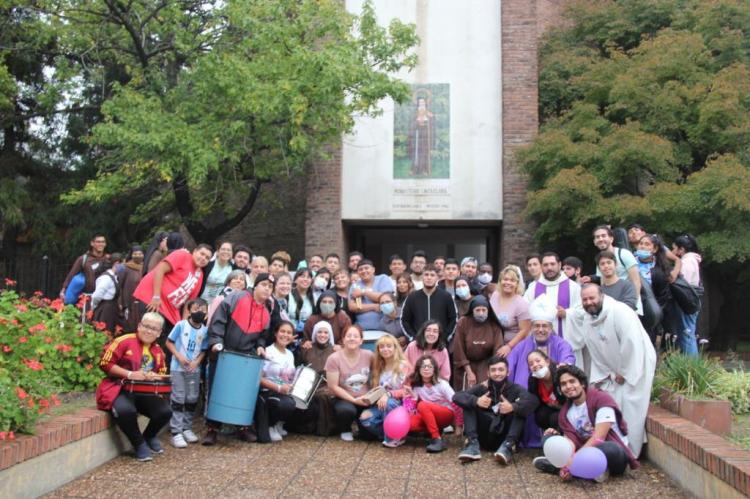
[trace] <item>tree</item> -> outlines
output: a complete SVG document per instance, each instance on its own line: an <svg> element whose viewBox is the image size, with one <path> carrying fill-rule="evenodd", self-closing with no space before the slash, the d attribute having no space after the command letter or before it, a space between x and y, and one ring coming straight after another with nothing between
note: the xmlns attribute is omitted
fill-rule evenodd
<svg viewBox="0 0 750 499"><path fill-rule="evenodd" d="M359 17L346 12L341 1L333 0L133 1L127 3L114 0L47 1L43 9L59 34L60 51L81 58L77 64L88 88L107 87L101 108L102 120L94 125L88 141L99 172L82 187L62 196L67 204L103 203L126 198L137 204L131 221L158 220L175 209L191 234L197 241L212 241L237 224L251 211L262 185L279 175L300 175L321 146L353 128L353 115L377 113L376 102L388 96L400 101L408 97L408 87L391 76L403 68L412 68L417 60L410 50L417 42L413 27L394 20L386 30L378 25L372 5L366 3Z"/></svg>
<svg viewBox="0 0 750 499"><path fill-rule="evenodd" d="M668 239L686 231L696 235L703 251L705 263L716 278L746 290L750 276L741 266L750 256L750 176L750 3L733 0L703 2L696 0L575 1L567 11L568 25L552 32L541 49L540 114L544 125L534 143L519 154L520 163L529 176L530 190L526 214L540 225L537 238L541 244L562 244L590 253L590 228L602 222L617 224L642 222ZM739 304L727 295L728 306L739 312Z"/></svg>

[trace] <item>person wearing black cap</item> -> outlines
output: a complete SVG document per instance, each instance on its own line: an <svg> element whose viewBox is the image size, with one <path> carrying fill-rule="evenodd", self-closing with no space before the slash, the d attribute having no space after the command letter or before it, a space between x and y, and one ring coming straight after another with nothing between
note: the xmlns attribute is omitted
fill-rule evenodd
<svg viewBox="0 0 750 499"><path fill-rule="evenodd" d="M497 318L487 299L481 295L473 298L465 315L458 320L453 346L453 386L458 391L467 389L488 379L489 359L498 353L504 342L503 331Z"/></svg>
<svg viewBox="0 0 750 499"><path fill-rule="evenodd" d="M238 291L228 294L213 314L209 328L209 349L211 354L208 377L208 401L210 401L212 383L218 359L218 352L224 349L240 353L253 354L265 357L265 347L272 342L272 332L281 320L278 308L271 297L274 287L274 277L266 273L261 273L256 276L254 288L250 291ZM212 445L216 443L221 422L206 419L207 432L202 443L206 445ZM258 438L246 427L238 428L237 437L245 441L254 441Z"/></svg>

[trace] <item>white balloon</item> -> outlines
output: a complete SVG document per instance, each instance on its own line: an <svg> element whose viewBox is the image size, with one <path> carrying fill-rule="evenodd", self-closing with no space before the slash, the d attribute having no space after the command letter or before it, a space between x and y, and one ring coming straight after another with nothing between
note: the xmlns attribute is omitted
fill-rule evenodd
<svg viewBox="0 0 750 499"><path fill-rule="evenodd" d="M543 448L545 457L556 467L561 468L570 462L574 452L574 446L572 442L566 438L558 435L546 439Z"/></svg>

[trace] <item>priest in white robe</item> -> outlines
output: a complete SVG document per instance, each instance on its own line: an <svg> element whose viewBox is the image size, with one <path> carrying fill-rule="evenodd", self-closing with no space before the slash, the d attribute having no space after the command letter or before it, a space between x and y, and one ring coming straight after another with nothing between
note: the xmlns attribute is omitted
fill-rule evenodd
<svg viewBox="0 0 750 499"><path fill-rule="evenodd" d="M586 371L592 385L611 394L622 412L628 427L628 442L635 455L639 455L645 439L645 421L649 405L656 363L656 353L647 334L634 310L627 305L604 295L597 284L584 284L581 293L582 307L568 314L566 318L566 338L576 353L578 366ZM587 361L585 366L581 360L584 356Z"/></svg>
<svg viewBox="0 0 750 499"><path fill-rule="evenodd" d="M564 338L566 337L564 323L567 310L577 308L580 304L580 286L575 282L571 280L563 273L560 259L557 254L550 252L542 255L542 274L539 279L530 283L523 297L531 304L539 295L546 294L557 307L557 318L553 322L553 328L556 334Z"/></svg>

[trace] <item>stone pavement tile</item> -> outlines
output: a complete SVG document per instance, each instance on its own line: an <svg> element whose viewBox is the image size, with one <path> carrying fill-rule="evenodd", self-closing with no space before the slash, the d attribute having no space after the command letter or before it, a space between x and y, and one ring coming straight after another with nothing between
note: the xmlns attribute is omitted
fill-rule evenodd
<svg viewBox="0 0 750 499"><path fill-rule="evenodd" d="M349 476L305 476L303 477L298 477L280 492L280 497L340 497L348 484Z"/></svg>
<svg viewBox="0 0 750 499"><path fill-rule="evenodd" d="M376 475L391 478L407 478L411 470L413 455L413 449L405 448L400 448L396 449L385 449L393 452L384 452L368 451L361 459L355 471L355 476L369 476Z"/></svg>
<svg viewBox="0 0 750 499"><path fill-rule="evenodd" d="M466 480L466 493L468 498L527 498L525 487L503 481L495 482L487 480Z"/></svg>
<svg viewBox="0 0 750 499"><path fill-rule="evenodd" d="M258 489L254 488L248 489L235 485L231 485L222 491L219 497L226 499L264 499L277 497L278 491L269 489Z"/></svg>
<svg viewBox="0 0 750 499"><path fill-rule="evenodd" d="M284 487L297 476L299 467L289 466L285 466L280 463L264 463L259 465L237 470L239 472L234 475L231 484L236 485L245 489L275 489L280 490Z"/></svg>
<svg viewBox="0 0 750 499"><path fill-rule="evenodd" d="M574 480L570 482L562 482L558 476L541 473L529 478L524 485L526 490L527 496L531 499L547 499L551 497L564 497L567 499L580 499L592 497L587 492L580 480Z"/></svg>
<svg viewBox="0 0 750 499"><path fill-rule="evenodd" d="M406 497L413 498L450 498L465 497L465 485L463 480L433 480L421 478L419 479L410 479L407 484Z"/></svg>
<svg viewBox="0 0 750 499"><path fill-rule="evenodd" d="M371 476L365 477L356 475L350 480L348 485L344 492L344 497L377 497L378 499L395 498L403 498L406 490L407 479L397 479L386 476L381 476L374 472Z"/></svg>

